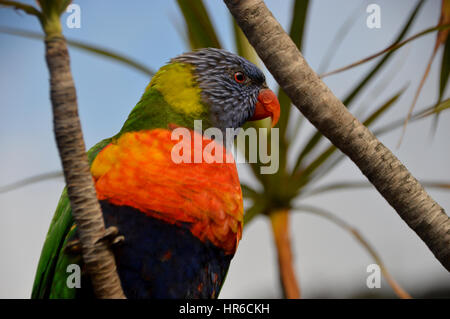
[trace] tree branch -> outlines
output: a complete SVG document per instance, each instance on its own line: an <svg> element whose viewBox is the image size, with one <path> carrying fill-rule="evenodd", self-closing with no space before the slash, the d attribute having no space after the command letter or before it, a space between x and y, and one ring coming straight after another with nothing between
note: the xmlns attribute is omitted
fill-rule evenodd
<svg viewBox="0 0 450 319"><path fill-rule="evenodd" d="M315 127L354 162L362 172L397 212L400 216L422 239L446 269L450 271L450 219L442 208L434 201L400 161L362 124L355 118L309 66L298 49L267 8L262 0L224 0L233 16L268 69L296 106Z"/></svg>
<svg viewBox="0 0 450 319"><path fill-rule="evenodd" d="M81 241L83 260L91 279L95 294L99 298L125 298L116 269L114 256L107 243L102 239L106 233L101 209L96 196L96 192L89 166L79 118L75 88L71 73L69 56L65 39L61 36L45 39L46 59L50 75L51 99L53 112L54 130L56 141L61 159L73 216L78 227L77 231Z"/></svg>
<svg viewBox="0 0 450 319"><path fill-rule="evenodd" d="M102 212L97 197L86 152L78 111L76 92L70 68L70 60L66 40L62 35L60 17L71 0L63 0L55 1L41 0L37 1L43 11L39 11L34 7L17 2L0 0L0 4L23 10L27 13L38 17L45 34L45 56L50 75L50 95L53 113L54 134L62 163L65 180L73 218L77 226L77 232L81 243L83 260L90 278L95 295L99 298L125 298L116 269L115 257L104 239L106 232ZM27 183L34 181L32 179L23 182Z"/></svg>

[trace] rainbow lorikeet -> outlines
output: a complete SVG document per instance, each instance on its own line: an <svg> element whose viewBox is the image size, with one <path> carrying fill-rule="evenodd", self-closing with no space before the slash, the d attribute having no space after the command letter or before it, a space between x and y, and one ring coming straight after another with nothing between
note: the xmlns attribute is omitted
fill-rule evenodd
<svg viewBox="0 0 450 319"><path fill-rule="evenodd" d="M243 221L243 200L236 168L234 161L179 163L172 159L172 151L177 142L170 137L175 128L185 128L201 138L200 148L210 143L221 143L194 130L194 120L202 120L203 129L215 127L223 131L227 128L240 128L246 121L272 117L273 125L278 119L280 110L277 98L267 87L263 73L253 64L241 57L223 50L209 48L183 54L173 59L156 73L118 134L100 142L87 152L97 193L102 209L106 226L116 226L124 239L119 245L113 245L119 275L125 295L129 298L213 298L217 297L241 236ZM73 298L94 297L87 274L81 274L81 288L69 288L67 284L68 266L72 264L82 265L82 259L77 244L76 225L72 218L68 196L64 190L58 205L47 235L38 266L31 298ZM231 153L222 147L223 155L228 158ZM193 142L190 146L193 154L198 146ZM224 144L217 144L216 152Z"/></svg>

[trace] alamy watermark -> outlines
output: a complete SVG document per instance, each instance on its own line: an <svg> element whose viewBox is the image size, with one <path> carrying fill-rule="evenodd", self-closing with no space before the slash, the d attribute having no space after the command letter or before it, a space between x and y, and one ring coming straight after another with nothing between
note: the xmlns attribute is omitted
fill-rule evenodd
<svg viewBox="0 0 450 319"><path fill-rule="evenodd" d="M77 29L81 28L81 7L77 4L73 4L73 3L69 5L68 6L66 10L67 13L70 13L66 20L66 23L67 27L71 29L75 28Z"/></svg>
<svg viewBox="0 0 450 319"><path fill-rule="evenodd" d="M369 289L380 288L381 288L381 270L379 265L377 264L369 264L366 269L367 273L371 273L369 274L366 280L366 284Z"/></svg>
<svg viewBox="0 0 450 319"><path fill-rule="evenodd" d="M202 131L202 120L194 120L194 131L181 127L174 128L171 135L172 140L177 142L172 149L171 154L172 161L177 164L184 163L245 163L246 161L237 155L237 149L248 150L248 163L254 163L259 162L263 164L260 168L260 174L273 174L277 172L279 168L279 128L272 128L269 133L268 128L258 128L258 130L252 127L244 129L225 128L225 137L222 130L214 127L206 129ZM205 145L204 136L212 139ZM237 147L233 146L235 138ZM270 145L268 142L268 136L270 136ZM269 152L269 144L270 146L270 155Z"/></svg>
<svg viewBox="0 0 450 319"><path fill-rule="evenodd" d="M66 271L69 275L67 277L66 282L66 286L71 289L76 288L81 288L81 270L79 265L77 264L69 264L66 269Z"/></svg>
<svg viewBox="0 0 450 319"><path fill-rule="evenodd" d="M374 4L369 4L366 9L366 12L369 13L366 20L366 24L369 29L374 29L374 28L378 29L381 28L381 10L380 5L372 3Z"/></svg>

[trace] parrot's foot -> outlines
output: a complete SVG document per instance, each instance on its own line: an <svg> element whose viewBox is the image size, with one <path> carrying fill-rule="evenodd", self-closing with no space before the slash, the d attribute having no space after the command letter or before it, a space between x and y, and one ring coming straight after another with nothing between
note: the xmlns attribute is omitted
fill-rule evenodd
<svg viewBox="0 0 450 319"><path fill-rule="evenodd" d="M81 244L79 240L77 238L76 240L72 240L67 243L65 249L66 252L70 254L76 255L81 254Z"/></svg>
<svg viewBox="0 0 450 319"><path fill-rule="evenodd" d="M105 232L104 236L100 238L97 242L102 241L106 241L109 246L111 247L119 244L124 241L125 237L123 235L119 235L119 231L117 227L115 226L109 226L105 231ZM69 253L72 254L81 254L81 243L79 239L75 239L70 241L66 244L65 250Z"/></svg>
<svg viewBox="0 0 450 319"><path fill-rule="evenodd" d="M109 226L105 231L105 233L103 237L98 240L99 241L105 240L110 246L113 246L118 244L124 241L125 237L123 235L119 235L119 229L115 226Z"/></svg>

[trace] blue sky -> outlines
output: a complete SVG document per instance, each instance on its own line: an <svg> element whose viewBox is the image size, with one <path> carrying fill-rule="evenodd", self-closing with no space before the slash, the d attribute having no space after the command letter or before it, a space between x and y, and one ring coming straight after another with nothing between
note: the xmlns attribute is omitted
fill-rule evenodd
<svg viewBox="0 0 450 319"><path fill-rule="evenodd" d="M48 74L44 59L44 46L42 42L0 33L0 186L36 174L61 169L53 137L49 97ZM126 54L156 70L174 56L188 50L180 31L185 26L175 1L142 1L124 2L75 0L81 7L81 29L63 29L66 37L94 44ZM374 190L352 192L340 192L308 199L307 203L320 205L331 210L358 228L374 244L394 276L406 288L413 291L430 288L448 279L448 275L418 238ZM316 70L337 30L351 14L356 14L355 23L334 54L330 69L355 61L387 46L401 27L416 1L356 1L313 0L308 18L304 54L309 64ZM63 184L61 179L34 185L0 196L0 297L28 298L41 247ZM305 296L323 295L344 297L365 288L366 266L373 261L350 236L324 221L308 215L295 215L292 224L297 270ZM148 77L126 66L70 48L72 70L77 90L80 115L87 147L116 133L148 83ZM267 222L262 218L255 221L246 231L222 293L222 297L279 297L274 250ZM435 34L424 37L400 50L382 73L357 100L358 109L372 110L409 82L408 91L387 115L386 120L404 117L434 45ZM442 114L436 136L432 141L429 136L431 120L409 126L402 148L396 149L399 130L381 138L418 178L450 180L448 137L450 115ZM231 20L223 1L205 1L224 48L234 51ZM337 97L343 97L373 63L367 64L325 80ZM41 30L36 18L0 7L0 25L35 31ZM425 4L413 26L410 35L436 24L441 1L431 0ZM436 100L441 52L437 57L416 108L428 106ZM343 180L364 180L352 163L345 161L321 183ZM285 28L289 26L293 1L266 1L269 8ZM366 16L365 7L370 3L378 3L381 9L382 29L368 29L365 24ZM430 191L434 198L444 207L450 207L448 192ZM298 143L303 143L312 129L308 123L299 134ZM245 166L239 166L240 179L251 180ZM380 93L373 90L388 79L390 84ZM274 89L277 85L271 79L268 84ZM384 283L383 289L390 291Z"/></svg>

